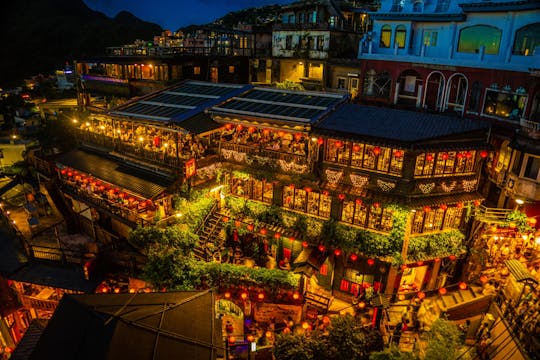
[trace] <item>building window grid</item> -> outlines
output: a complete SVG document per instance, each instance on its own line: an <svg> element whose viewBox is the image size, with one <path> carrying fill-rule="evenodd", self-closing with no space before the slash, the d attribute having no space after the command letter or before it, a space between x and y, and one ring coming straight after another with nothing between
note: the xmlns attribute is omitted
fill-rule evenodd
<svg viewBox="0 0 540 360"><path fill-rule="evenodd" d="M456 207L449 207L444 210L440 208L436 210L428 211L416 211L413 218L411 230L411 234L417 234L438 231L449 229L456 229L460 226L463 209Z"/></svg>
<svg viewBox="0 0 540 360"><path fill-rule="evenodd" d="M342 212L341 221L365 228L387 232L391 230L392 226L392 211L389 209L373 206L367 206L361 202L353 201L344 201Z"/></svg>
<svg viewBox="0 0 540 360"><path fill-rule="evenodd" d="M397 175L401 175L403 164L403 159L404 151L395 148L381 147L354 142L329 139L327 143L325 160L331 162L337 163L345 165L384 173L388 173ZM375 154L376 148L381 152L377 155Z"/></svg>
<svg viewBox="0 0 540 360"><path fill-rule="evenodd" d="M423 153L417 156L414 177L434 176L445 176L453 174L461 174L474 172L474 166L476 162L476 151L471 150L464 152L456 152L452 151L448 152L430 153ZM428 159L429 156L432 159Z"/></svg>
<svg viewBox="0 0 540 360"><path fill-rule="evenodd" d="M259 201L270 204L272 203L273 195L273 184L264 180L259 180L252 178L248 179L244 179L234 178L232 182L232 193L239 196L253 200Z"/></svg>
<svg viewBox="0 0 540 360"><path fill-rule="evenodd" d="M331 199L329 195L312 191L306 191L306 189L298 188L291 186L285 186L283 194L283 207L325 218L330 218Z"/></svg>

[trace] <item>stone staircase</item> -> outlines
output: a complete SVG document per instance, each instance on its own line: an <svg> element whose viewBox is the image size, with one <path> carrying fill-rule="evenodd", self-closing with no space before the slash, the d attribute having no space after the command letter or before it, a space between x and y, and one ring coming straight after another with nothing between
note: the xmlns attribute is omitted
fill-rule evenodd
<svg viewBox="0 0 540 360"><path fill-rule="evenodd" d="M481 295L481 289L469 286L465 289L456 289L448 292L447 294L438 296L435 302L441 313L446 313L449 320L459 320L479 315L486 312L491 302L491 295Z"/></svg>
<svg viewBox="0 0 540 360"><path fill-rule="evenodd" d="M198 229L197 234L199 236L199 240L193 251L193 253L196 259L206 261L212 261L215 254L220 254L224 246L225 239L221 236L221 231L223 228L223 223L222 221L223 215L214 208L203 222L202 226Z"/></svg>

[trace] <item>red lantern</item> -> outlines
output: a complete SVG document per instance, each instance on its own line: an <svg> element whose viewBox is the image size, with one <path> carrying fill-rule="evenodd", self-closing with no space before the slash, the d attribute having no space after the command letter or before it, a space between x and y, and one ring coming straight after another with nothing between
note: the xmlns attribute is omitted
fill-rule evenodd
<svg viewBox="0 0 540 360"><path fill-rule="evenodd" d="M99 188L99 190L103 191L104 189L105 191L105 186L101 185Z"/></svg>
<svg viewBox="0 0 540 360"><path fill-rule="evenodd" d="M463 208L463 204L464 203L460 202L456 204L456 208L460 209Z"/></svg>
<svg viewBox="0 0 540 360"><path fill-rule="evenodd" d="M258 295L258 299L259 301L263 301L265 297L264 293L259 293Z"/></svg>
<svg viewBox="0 0 540 360"><path fill-rule="evenodd" d="M421 291L417 293L417 297L421 300L425 298L426 296L427 295L423 292Z"/></svg>
<svg viewBox="0 0 540 360"><path fill-rule="evenodd" d="M431 211L431 207L429 206L424 206L423 209L423 211L427 213Z"/></svg>
<svg viewBox="0 0 540 360"><path fill-rule="evenodd" d="M325 246L321 244L321 245L318 246L318 250L321 252L324 252L326 250Z"/></svg>
<svg viewBox="0 0 540 360"><path fill-rule="evenodd" d="M255 127L249 127L248 130L249 133L254 133L255 131Z"/></svg>
<svg viewBox="0 0 540 360"><path fill-rule="evenodd" d="M317 142L320 146L321 145L324 143L324 139L319 137L317 140Z"/></svg>
<svg viewBox="0 0 540 360"><path fill-rule="evenodd" d="M67 173L68 177L69 177L73 176L73 172L69 172Z"/></svg>
<svg viewBox="0 0 540 360"><path fill-rule="evenodd" d="M303 247L306 248L309 246L308 242L307 241L303 241L302 244Z"/></svg>
<svg viewBox="0 0 540 360"><path fill-rule="evenodd" d="M282 137L286 134L282 131L278 131L278 136L280 137Z"/></svg>
<svg viewBox="0 0 540 360"><path fill-rule="evenodd" d="M238 126L237 124L237 130L240 131L243 129L243 125L239 124Z"/></svg>
<svg viewBox="0 0 540 360"><path fill-rule="evenodd" d="M225 125L225 127L227 130L231 130L232 128L232 124L229 124L229 123Z"/></svg>
<svg viewBox="0 0 540 360"><path fill-rule="evenodd" d="M458 158L456 159L461 159L465 156L461 153L457 153L456 157Z"/></svg>
<svg viewBox="0 0 540 360"><path fill-rule="evenodd" d="M380 207L380 203L376 202L374 203L373 204L374 209L375 208L379 208Z"/></svg>
<svg viewBox="0 0 540 360"><path fill-rule="evenodd" d="M353 151L358 152L360 151L360 146L355 144L354 146L353 144Z"/></svg>
<svg viewBox="0 0 540 360"><path fill-rule="evenodd" d="M323 193L324 196L328 196L329 194L330 193L326 190L324 190Z"/></svg>
<svg viewBox="0 0 540 360"><path fill-rule="evenodd" d="M445 204L441 204L440 207L440 209L444 211L445 210L447 209L447 205Z"/></svg>
<svg viewBox="0 0 540 360"><path fill-rule="evenodd" d="M438 258L434 258L434 262L439 262L440 260L440 258L436 257Z"/></svg>
<svg viewBox="0 0 540 360"><path fill-rule="evenodd" d="M266 235L267 233L267 229L266 228L262 228L260 231L261 236L262 235Z"/></svg>
<svg viewBox="0 0 540 360"><path fill-rule="evenodd" d="M340 256L342 253L343 252L339 249L335 249L334 252L335 256Z"/></svg>
<svg viewBox="0 0 540 360"><path fill-rule="evenodd" d="M425 263L422 261L417 261L417 263L415 263L419 266L421 266Z"/></svg>
<svg viewBox="0 0 540 360"><path fill-rule="evenodd" d="M431 154L427 154L426 159L428 161L433 161L433 155Z"/></svg>
<svg viewBox="0 0 540 360"><path fill-rule="evenodd" d="M401 152L403 151L397 150L394 152L394 156L397 158L398 158L402 157L403 153Z"/></svg>
<svg viewBox="0 0 540 360"><path fill-rule="evenodd" d="M313 190L309 187L305 187L304 190L308 193L309 193Z"/></svg>
<svg viewBox="0 0 540 360"><path fill-rule="evenodd" d="M236 227L240 227L241 225L241 221L237 220L236 219L235 224Z"/></svg>
<svg viewBox="0 0 540 360"><path fill-rule="evenodd" d="M353 254L350 255L350 259L353 261L355 261L359 258L358 257L357 255L353 253Z"/></svg>
<svg viewBox="0 0 540 360"><path fill-rule="evenodd" d="M446 288L442 287L444 288L440 288L438 291L440 295L446 295L447 291Z"/></svg>
<svg viewBox="0 0 540 360"><path fill-rule="evenodd" d="M294 300L298 300L300 297L300 296L296 291L292 296Z"/></svg>
<svg viewBox="0 0 540 360"><path fill-rule="evenodd" d="M488 152L484 150L480 152L480 154L481 158L486 158L488 156Z"/></svg>
<svg viewBox="0 0 540 360"><path fill-rule="evenodd" d="M246 339L249 341L247 342L253 342L255 339L253 335L248 335ZM285 331L285 330L286 329L282 330Z"/></svg>
<svg viewBox="0 0 540 360"><path fill-rule="evenodd" d="M465 157L468 159L470 159L472 156L471 152L467 151L466 153L465 151Z"/></svg>
<svg viewBox="0 0 540 360"><path fill-rule="evenodd" d="M67 172L68 171L64 169L60 171L62 175L65 175Z"/></svg>
<svg viewBox="0 0 540 360"><path fill-rule="evenodd" d="M404 271L409 268L408 267L407 265L406 265L401 265L401 270Z"/></svg>
<svg viewBox="0 0 540 360"><path fill-rule="evenodd" d="M473 203L475 207L476 207L480 206L481 202L479 200L475 200Z"/></svg>
<svg viewBox="0 0 540 360"><path fill-rule="evenodd" d="M375 260L370 258L367 260L367 264L370 266L373 266L375 264Z"/></svg>
<svg viewBox="0 0 540 360"><path fill-rule="evenodd" d="M295 184L290 184L289 187L291 187L293 190L295 188Z"/></svg>
<svg viewBox="0 0 540 360"><path fill-rule="evenodd" d="M295 239L293 236L289 236L289 240L292 242L296 240Z"/></svg>
<svg viewBox="0 0 540 360"><path fill-rule="evenodd" d="M339 200L342 201L345 199L345 195L343 194L339 194L338 197Z"/></svg>
<svg viewBox="0 0 540 360"><path fill-rule="evenodd" d="M378 156L381 152L381 148L377 146L373 148L373 152L375 156Z"/></svg>
<svg viewBox="0 0 540 360"><path fill-rule="evenodd" d="M134 197L133 197L129 197L128 200L130 203L136 200L135 199Z"/></svg>
<svg viewBox="0 0 540 360"><path fill-rule="evenodd" d="M235 337L233 336L229 336L228 340L230 344L234 344L236 341Z"/></svg>
<svg viewBox="0 0 540 360"><path fill-rule="evenodd" d="M240 296L242 300L247 300L248 296L248 293L246 292L242 292Z"/></svg>
<svg viewBox="0 0 540 360"><path fill-rule="evenodd" d="M335 145L337 148L341 148L343 145L344 144L340 141L336 141L335 144Z"/></svg>
<svg viewBox="0 0 540 360"><path fill-rule="evenodd" d="M294 136L297 141L301 139L302 138L302 134L298 133L297 132Z"/></svg>
<svg viewBox="0 0 540 360"><path fill-rule="evenodd" d="M270 131L269 129L264 129L263 132L264 135L269 135Z"/></svg>
<svg viewBox="0 0 540 360"><path fill-rule="evenodd" d="M463 282L460 282L459 285L458 285L461 290L466 290L467 288L467 283Z"/></svg>
<svg viewBox="0 0 540 360"><path fill-rule="evenodd" d="M456 258L456 255L451 255L450 254L449 259L452 261L456 260L457 256Z"/></svg>
<svg viewBox="0 0 540 360"><path fill-rule="evenodd" d="M362 200L360 199L356 199L355 201L357 205L361 205L362 204Z"/></svg>
<svg viewBox="0 0 540 360"><path fill-rule="evenodd" d="M248 224L247 227L248 231L253 231L254 229L254 225L252 224Z"/></svg>
<svg viewBox="0 0 540 360"><path fill-rule="evenodd" d="M277 232L274 234L274 238L279 239L280 239L281 235L279 232Z"/></svg>
<svg viewBox="0 0 540 360"><path fill-rule="evenodd" d="M224 296L226 299L230 299L231 297L231 293L230 292L226 292L225 291Z"/></svg>
<svg viewBox="0 0 540 360"><path fill-rule="evenodd" d="M482 275L480 278L480 282L484 284L488 282L488 277L486 275Z"/></svg>

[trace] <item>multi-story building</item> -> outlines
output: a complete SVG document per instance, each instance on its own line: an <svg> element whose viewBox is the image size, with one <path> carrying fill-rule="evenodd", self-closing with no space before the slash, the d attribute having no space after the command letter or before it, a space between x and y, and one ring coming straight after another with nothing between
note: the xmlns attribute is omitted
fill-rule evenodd
<svg viewBox="0 0 540 360"><path fill-rule="evenodd" d="M273 26L272 38L272 52L273 62L266 64L267 82L287 80L301 84L307 89L321 89L328 88L349 90L355 93L359 85L356 64L340 65L331 71L340 73L329 75L333 59L354 59L358 51L358 41L363 33L368 27L367 9L351 1L322 1L301 1L282 7L279 17L281 21Z"/></svg>

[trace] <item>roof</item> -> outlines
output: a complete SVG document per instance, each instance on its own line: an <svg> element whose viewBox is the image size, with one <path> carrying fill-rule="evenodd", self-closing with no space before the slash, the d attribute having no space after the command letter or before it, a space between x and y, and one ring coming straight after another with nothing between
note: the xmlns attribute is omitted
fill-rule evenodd
<svg viewBox="0 0 540 360"><path fill-rule="evenodd" d="M85 281L82 266L58 266L41 263L28 263L7 277L11 280L67 290L71 290L83 292L93 292L98 285L96 281L86 280Z"/></svg>
<svg viewBox="0 0 540 360"><path fill-rule="evenodd" d="M186 130L191 133L200 135L205 133L215 131L223 126L215 121L206 113L200 113L196 115L185 120L181 124L182 128Z"/></svg>
<svg viewBox="0 0 540 360"><path fill-rule="evenodd" d="M539 0L523 0L521 1L496 1L468 3L461 3L457 5L462 8L464 12L483 12L506 11L531 10L537 10L539 6Z"/></svg>
<svg viewBox="0 0 540 360"><path fill-rule="evenodd" d="M216 350L222 349L221 327L214 313L214 296L210 291L202 292L184 292L116 294L65 295L59 305L32 353L31 359L67 359L127 359L134 360L182 358L211 360L216 358Z"/></svg>
<svg viewBox="0 0 540 360"><path fill-rule="evenodd" d="M510 272L518 282L522 282L538 284L538 282L535 277L533 277L524 265L524 264L517 260L513 259L511 260L505 260L505 264Z"/></svg>
<svg viewBox="0 0 540 360"><path fill-rule="evenodd" d="M16 347L14 351L11 355L10 360L28 360L32 352L39 340L46 326L47 321L43 319L33 319L28 328L25 332L23 337Z"/></svg>
<svg viewBox="0 0 540 360"><path fill-rule="evenodd" d="M61 165L73 168L98 178L112 184L149 199L155 198L166 190L173 183L173 179L166 178L155 173L132 167L122 163L100 155L79 149L61 155L55 160Z"/></svg>
<svg viewBox="0 0 540 360"><path fill-rule="evenodd" d="M344 94L317 92L299 91L261 87L255 87L238 96L234 97L219 105L212 107L209 111L227 116L235 116L239 117L246 116L294 123L299 124L312 125L321 119L326 114L334 109L338 104L342 103L348 99L348 95Z"/></svg>
<svg viewBox="0 0 540 360"><path fill-rule="evenodd" d="M328 256L327 252L323 251L322 252L316 247L309 247L302 250L302 251L294 261L295 268L294 273L303 273L310 276L315 272L319 270L326 260Z"/></svg>
<svg viewBox="0 0 540 360"><path fill-rule="evenodd" d="M240 85L194 81L185 81L170 87L123 104L109 112L110 115L126 116L131 118L135 118L152 121L177 123L182 127L182 122L202 112L206 109L225 100L226 99L239 94L252 87L249 85Z"/></svg>
<svg viewBox="0 0 540 360"><path fill-rule="evenodd" d="M489 125L479 121L446 116L436 114L366 106L351 104L345 104L331 113L320 123L315 126L314 133L331 136L335 135L351 137L367 137L392 140L398 142L410 143L474 132L488 129Z"/></svg>

